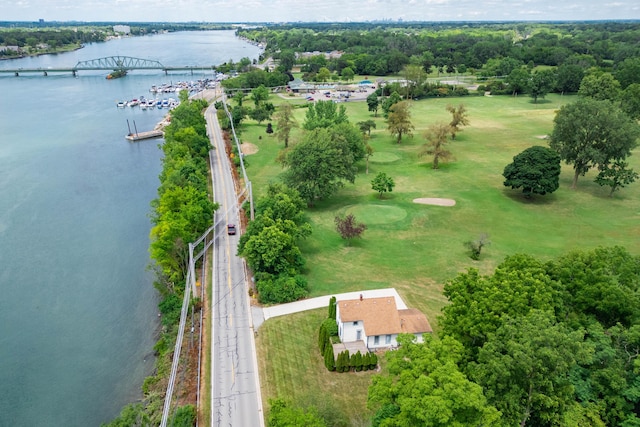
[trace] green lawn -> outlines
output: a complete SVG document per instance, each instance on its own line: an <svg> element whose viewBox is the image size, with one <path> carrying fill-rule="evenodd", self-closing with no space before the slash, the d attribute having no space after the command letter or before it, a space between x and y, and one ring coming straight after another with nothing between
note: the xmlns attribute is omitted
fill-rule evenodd
<svg viewBox="0 0 640 427"><path fill-rule="evenodd" d="M434 99L413 102L412 117L416 128L413 136L395 144L381 116L374 118L363 101L345 103L351 122L373 119L378 123L370 142L375 151L370 161L370 173L366 176L363 160L355 185L349 184L336 195L308 211L314 234L300 245L307 260L306 273L313 296L365 289L396 287L409 306L423 311L437 331L437 316L446 301L442 294L443 283L470 266L488 274L508 255L523 251L545 260L574 249L613 245L624 245L633 253L640 253L640 184L636 183L609 198L607 189L593 183L594 171L579 179L577 191L571 190L572 168L564 164L559 190L552 194L527 200L517 191L504 188L502 171L514 156L530 146L547 144L543 137L552 131L554 113L561 105L576 98L551 95L534 105L530 98L505 96ZM290 363L279 359L285 340L303 339L301 329L277 328L282 336L269 342L260 338L261 355L269 354L262 362L261 376L268 396L298 394L294 387L309 391L314 383L328 381L325 369L311 364L308 370L274 373L274 366ZM463 102L468 107L470 124L449 146L456 159L431 170L430 158L416 155L424 141L423 132L432 123L451 119L444 106ZM276 179L282 168L274 160L282 144L264 132L266 125L248 124L243 129L242 140L259 146L258 154L246 156L256 195L262 194L265 184ZM334 230L333 217L343 213L352 213L369 227L362 238L349 248ZM471 261L463 245L465 241L477 238L482 233L488 233L491 243L483 252L480 261ZM395 179L395 190L380 200L369 182L380 170ZM452 198L457 202L454 208L413 204L413 199L422 197ZM635 170L640 170L640 155L638 150L628 161ZM364 385L358 399L362 409L366 390ZM305 109L298 109L295 113L302 124ZM318 323L313 315L299 323ZM273 97L272 102L286 102L282 98ZM271 320L262 327L269 330Z"/></svg>
<svg viewBox="0 0 640 427"><path fill-rule="evenodd" d="M370 415L364 406L364 402L370 379L376 372L364 371L356 373L339 373L327 371L318 349L318 327L328 314L326 308L271 319L261 326L256 339L262 392L265 408L268 408L268 398L282 397L293 401L296 405L303 406L311 404L319 408L322 414L330 413L343 420L345 426L369 425L367 421Z"/></svg>
<svg viewBox="0 0 640 427"><path fill-rule="evenodd" d="M313 296L369 288L396 287L412 306L422 309L435 326L435 318L445 301L441 294L442 284L460 271L472 266L488 273L509 254L523 251L542 258L553 257L572 249L619 244L636 253L640 247L638 239L640 208L639 183L623 189L612 198L607 197L609 191L592 182L595 172L580 178L577 191L569 189L573 170L564 164L560 189L551 195L526 200L516 191L503 186L502 171L517 153L533 145L547 145L543 137L551 132L555 109L574 98L551 95L545 100L534 105L528 97L477 97L426 100L413 103L412 116L416 128L413 137L405 138L400 145L394 143L381 116L375 118L377 125L370 142L375 151L370 161L370 174L365 176L364 160L355 185L347 184L339 194L309 210L309 217L313 226L313 235L301 245L307 260L307 274ZM423 133L430 123L449 120L446 104L461 102L467 106L471 124L449 145L456 159L442 165L439 170L431 170L430 157L419 158L417 153L424 142ZM258 154L247 156L249 173L258 196L267 183L275 180L282 169L274 160L282 145L275 138L264 133L265 125L247 124L241 138L260 147ZM353 213L368 226L363 239L350 247L345 245L334 230L333 217L344 212ZM379 170L385 172L396 181L396 189L381 200L371 188L370 181ZM463 242L476 238L482 233L489 234L491 243L477 262L468 258ZM352 123L373 118L362 102L345 103ZM455 199L456 207L443 207L414 204L412 199L421 197L439 197ZM631 166L640 170L640 156L630 157ZM295 111L301 124L305 109Z"/></svg>

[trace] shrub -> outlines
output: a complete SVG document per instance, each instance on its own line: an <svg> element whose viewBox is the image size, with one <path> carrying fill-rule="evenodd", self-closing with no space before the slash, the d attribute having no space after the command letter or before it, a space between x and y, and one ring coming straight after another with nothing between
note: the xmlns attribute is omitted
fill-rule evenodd
<svg viewBox="0 0 640 427"><path fill-rule="evenodd" d="M329 318L324 320L322 325L325 327L328 334L328 336L337 336L338 334L338 326L336 320Z"/></svg>
<svg viewBox="0 0 640 427"><path fill-rule="evenodd" d="M265 275L265 278L258 280L257 285L259 301L262 303L283 303L295 301L307 295L308 291L308 287L306 279L300 275L291 276L285 275L281 275L275 278L270 275Z"/></svg>
<svg viewBox="0 0 640 427"><path fill-rule="evenodd" d="M329 371L333 371L336 370L336 364L334 358L333 346L329 345L325 348L324 356L324 360L325 366Z"/></svg>

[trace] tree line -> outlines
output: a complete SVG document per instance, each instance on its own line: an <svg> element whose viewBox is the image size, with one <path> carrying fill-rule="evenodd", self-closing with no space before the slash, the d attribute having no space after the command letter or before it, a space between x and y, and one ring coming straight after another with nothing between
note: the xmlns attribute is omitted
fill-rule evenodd
<svg viewBox="0 0 640 427"><path fill-rule="evenodd" d="M640 340L640 257L632 255L620 246L583 251L575 251L547 262L522 254L507 257L491 275L482 275L473 267L445 284L444 294L449 301L439 321L441 328L440 339L427 337L424 344L415 343L410 336L401 337L399 350L387 354L389 374L375 377L369 389L368 404L375 412L372 426L456 425L533 426L639 426L640 384L639 370Z"/></svg>
<svg viewBox="0 0 640 427"><path fill-rule="evenodd" d="M598 23L568 23L542 24L528 23L474 24L470 23L450 24L410 23L405 25L359 24L333 24L329 25L311 24L288 24L239 29L238 34L257 42L266 43L265 55L272 55L276 58L290 57L291 53L339 51L345 52L340 58L327 59L322 55L304 59L302 63L316 70L324 66L339 73L348 66L359 75L385 75L399 73L406 64L420 65L427 71L464 73L468 70L479 70L490 60L496 58L512 58L527 64L559 66L575 55L584 55L593 60L596 65L606 67L614 66L629 57L640 56L640 48L636 42L640 36L640 28L636 23L616 22Z"/></svg>
<svg viewBox="0 0 640 427"><path fill-rule="evenodd" d="M134 403L126 406L118 417L106 426L112 427L146 425L158 425L161 419L166 379L170 374L171 360L180 314L188 264L188 243L194 241L211 226L214 210L219 207L211 201L208 191L208 159L210 143L206 133L206 123L202 112L208 103L203 100L188 100L188 94L184 91L180 94L181 104L171 112L171 124L165 128L165 141L161 147L164 153L157 198L152 201L151 219L152 223L150 252L156 274L154 285L159 292L162 330L154 349L157 357L155 374L145 379L143 386L144 400L140 403ZM194 405L186 405L176 409L171 426L194 424L196 413ZM195 306L199 306L199 301L192 301Z"/></svg>

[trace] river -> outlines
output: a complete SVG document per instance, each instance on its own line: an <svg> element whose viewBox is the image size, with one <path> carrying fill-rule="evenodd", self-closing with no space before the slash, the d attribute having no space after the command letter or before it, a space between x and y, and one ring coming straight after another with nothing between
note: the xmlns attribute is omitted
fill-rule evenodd
<svg viewBox="0 0 640 427"><path fill-rule="evenodd" d="M149 130L168 112L162 109L116 108L116 101L148 96L151 85L213 77L211 71L195 75L175 73L166 76L160 71L133 72L121 79L105 80L106 72L80 72L78 78L67 74L0 76L0 426L97 426L114 418L124 404L141 399L141 383L154 367L153 347L158 329L157 297L149 264L150 201L156 197L162 153L158 146L163 140L150 140L134 143L126 142L127 120L140 131ZM167 66L220 64L230 59L258 58L259 48L237 39L232 31L204 32L183 32L121 39L92 44L73 52L0 62L0 68L72 67L79 61L119 55L156 60Z"/></svg>

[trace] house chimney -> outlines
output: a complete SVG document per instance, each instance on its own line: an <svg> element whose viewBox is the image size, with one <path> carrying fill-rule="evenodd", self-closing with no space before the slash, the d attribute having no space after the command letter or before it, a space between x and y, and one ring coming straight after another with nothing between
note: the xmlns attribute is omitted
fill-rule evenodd
<svg viewBox="0 0 640 427"><path fill-rule="evenodd" d="M364 295L360 294L360 301L363 301L363 296Z"/></svg>

